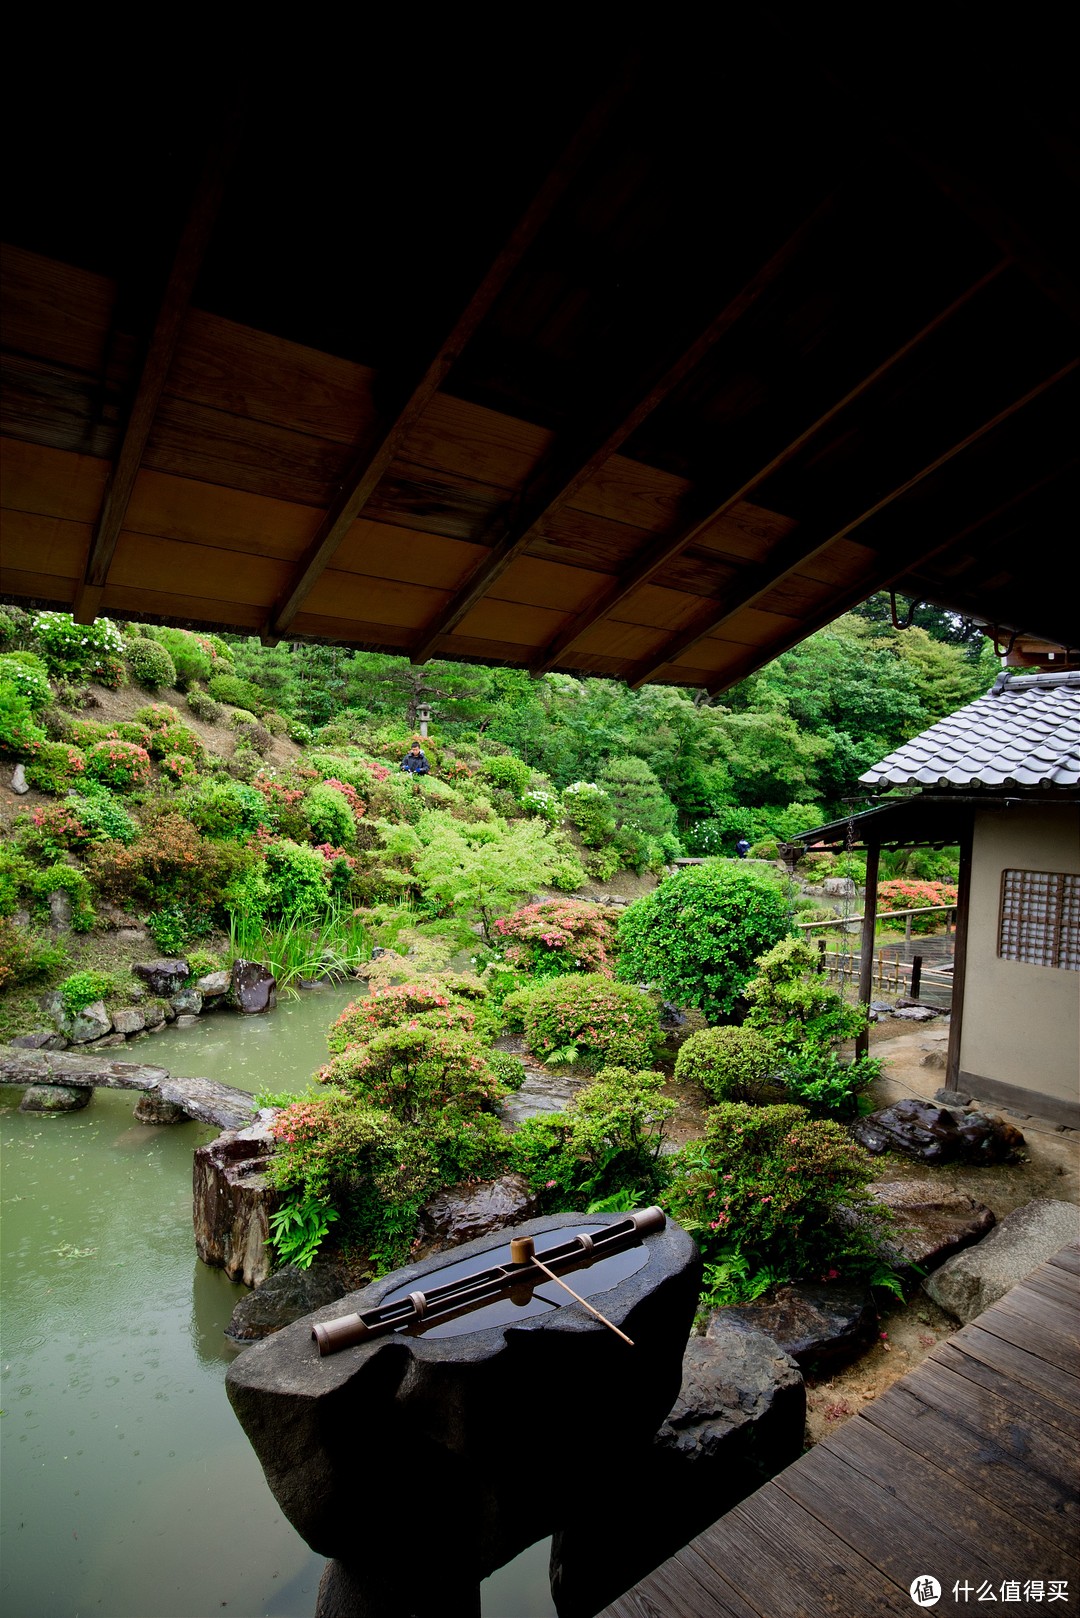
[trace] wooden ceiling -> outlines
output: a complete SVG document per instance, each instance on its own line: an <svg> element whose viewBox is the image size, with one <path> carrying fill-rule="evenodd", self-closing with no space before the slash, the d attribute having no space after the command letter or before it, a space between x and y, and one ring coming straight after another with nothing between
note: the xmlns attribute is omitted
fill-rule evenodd
<svg viewBox="0 0 1080 1618"><path fill-rule="evenodd" d="M256 54L178 46L102 83L113 40L74 41L6 97L8 174L3 256L2 571L4 598L98 613L435 656L723 689L879 588L918 597L1013 634L1076 647L1075 555L1080 274L1074 232L1080 186L1066 40L1025 38L1017 15L997 42L948 5L933 11L932 38L860 39L816 11L777 20L764 8L711 41L676 24L636 46L605 37L483 38L404 25L376 36L263 39Z"/></svg>

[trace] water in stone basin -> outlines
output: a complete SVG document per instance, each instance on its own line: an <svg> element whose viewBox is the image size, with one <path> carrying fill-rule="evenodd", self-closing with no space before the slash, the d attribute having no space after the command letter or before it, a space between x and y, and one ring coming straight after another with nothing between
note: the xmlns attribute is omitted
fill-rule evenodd
<svg viewBox="0 0 1080 1618"><path fill-rule="evenodd" d="M17 1113L20 1090L0 1087L4 1296L2 1485L3 1507L0 1606L6 1613L46 1618L204 1618L223 1613L249 1618L311 1618L324 1559L312 1553L280 1513L223 1392L224 1373L236 1353L222 1333L242 1289L197 1261L191 1236L191 1153L216 1132L199 1124L154 1128L132 1121L133 1095L102 1089L83 1112L48 1116ZM324 1030L357 989L324 989L285 1003L267 1017L243 1019L224 1013L134 1044L131 1057L249 1089L302 1090L325 1055ZM554 1612L547 1581L548 1544L543 1542L491 1577L482 1587L483 1618L546 1618Z"/></svg>

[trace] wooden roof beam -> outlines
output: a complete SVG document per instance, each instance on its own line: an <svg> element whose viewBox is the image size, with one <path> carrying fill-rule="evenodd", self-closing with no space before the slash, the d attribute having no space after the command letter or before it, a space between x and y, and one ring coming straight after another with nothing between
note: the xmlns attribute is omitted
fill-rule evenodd
<svg viewBox="0 0 1080 1618"><path fill-rule="evenodd" d="M637 67L636 57L627 61L607 94L596 102L523 214L456 323L399 410L384 427L373 449L366 443L355 453L340 482L338 497L322 519L289 588L269 620L262 640L272 645L288 631L307 598L391 464L394 455L442 385L446 377L508 283L530 246L608 129L612 115L631 90Z"/></svg>
<svg viewBox="0 0 1080 1618"><path fill-rule="evenodd" d="M892 567L888 556L882 555L879 567L865 573L857 583L830 599L828 605L802 622L800 627L778 645L774 656L781 655L879 591L899 588L922 568L990 525L1016 514L1023 506L1060 475L1059 469L1018 492L969 524L911 555L906 556L901 568ZM707 687L710 698L728 689L754 670L759 660L756 654L742 659L720 679Z"/></svg>
<svg viewBox="0 0 1080 1618"><path fill-rule="evenodd" d="M564 505L571 501L656 409L691 375L712 348L748 313L802 251L811 236L834 210L835 198L825 199L666 371L643 386L634 400L623 400L611 419L601 424L589 443L557 445L547 463L505 520L506 530L440 614L425 628L411 655L413 663L422 663L432 656L440 640L448 635Z"/></svg>
<svg viewBox="0 0 1080 1618"><path fill-rule="evenodd" d="M815 526L810 533L800 532L776 545L766 561L743 570L737 589L727 595L720 611L712 610L692 628L669 638L661 650L642 663L628 681L633 690L649 682L660 669L677 659L706 636L714 633L738 613L757 602L785 577L838 541L845 538L1022 410L1076 370L1080 362L1075 358L1004 408L867 508L834 530L824 532ZM881 586L873 585L868 593Z"/></svg>
<svg viewBox="0 0 1080 1618"><path fill-rule="evenodd" d="M77 585L71 612L77 623L91 624L99 612L111 565L146 446L190 302L220 208L227 178L240 136L241 114L237 104L225 113L220 134L209 149L179 241L145 355L120 448L106 484L102 503L90 542L82 580Z"/></svg>
<svg viewBox="0 0 1080 1618"><path fill-rule="evenodd" d="M531 665L530 672L537 675L553 669L594 623L606 616L641 586L651 581L663 568L693 544L704 531L737 504L746 499L793 458L840 413L864 395L1004 272L1009 262L1003 259L988 271L772 457L768 462L747 475L745 468L718 500L674 537L662 537L647 547L632 567L597 595L548 646L541 657Z"/></svg>

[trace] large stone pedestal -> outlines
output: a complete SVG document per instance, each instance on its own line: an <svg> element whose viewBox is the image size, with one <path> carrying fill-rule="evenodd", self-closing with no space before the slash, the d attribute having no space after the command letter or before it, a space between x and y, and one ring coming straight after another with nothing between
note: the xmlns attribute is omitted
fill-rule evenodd
<svg viewBox="0 0 1080 1618"><path fill-rule="evenodd" d="M452 1584L456 1596L522 1549L590 1508L599 1491L626 1490L629 1464L660 1426L680 1392L683 1356L699 1290L700 1260L696 1245L671 1222L646 1240L648 1262L589 1300L634 1340L631 1348L567 1296L564 1307L454 1336L390 1334L321 1359L311 1336L311 1323L372 1309L399 1287L432 1288L449 1263L481 1270L507 1242L509 1232L479 1239L425 1264L397 1272L246 1349L228 1369L227 1392L284 1513L312 1548L340 1562L337 1579L360 1611L359 1586L370 1588L385 1614L439 1612ZM550 1233L618 1223L619 1215L562 1215L515 1226L515 1234L534 1235L541 1249Z"/></svg>

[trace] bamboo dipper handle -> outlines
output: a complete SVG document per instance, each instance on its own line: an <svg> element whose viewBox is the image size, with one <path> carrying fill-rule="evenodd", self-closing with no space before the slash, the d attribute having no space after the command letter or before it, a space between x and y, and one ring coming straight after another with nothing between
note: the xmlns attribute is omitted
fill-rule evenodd
<svg viewBox="0 0 1080 1618"><path fill-rule="evenodd" d="M537 1257L533 1238L511 1238L511 1261L516 1264L533 1263L552 1281L564 1290L598 1320L630 1346L634 1346L633 1341L622 1331L564 1282L541 1260Z"/></svg>

